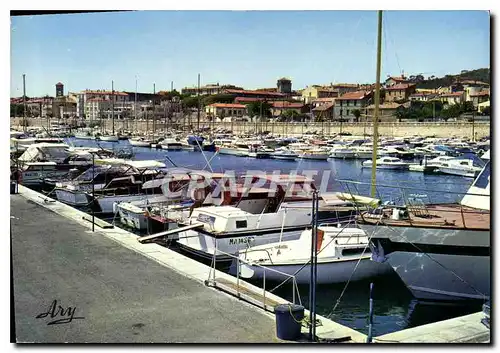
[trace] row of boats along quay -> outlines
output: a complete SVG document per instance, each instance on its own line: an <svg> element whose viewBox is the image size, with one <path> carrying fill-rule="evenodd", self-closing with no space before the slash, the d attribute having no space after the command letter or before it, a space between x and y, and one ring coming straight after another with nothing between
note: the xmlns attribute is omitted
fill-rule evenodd
<svg viewBox="0 0 500 353"><path fill-rule="evenodd" d="M62 203L84 212L97 229L109 226L133 233L139 245L157 244L206 265L206 285L213 285L273 312L271 296L301 305L290 307L290 311L313 307L302 322L303 336L317 341L428 342L459 342L481 335L480 341L489 341L490 262L490 163L489 138L476 141L455 138L441 139L420 137L399 139L381 137L374 146L372 139L362 140L354 136L277 138L267 135L247 138L236 136L216 137L209 144L202 134L181 135L174 130L156 145L138 146L133 137L114 140L80 138L77 130L73 137L43 136L11 131L11 190L16 192L20 184L38 194L41 204ZM325 336L317 333L325 322L334 322L354 331L336 331ZM444 325L441 332L453 331L458 324L469 328L442 338L428 334L436 330L433 325ZM213 280L213 271L225 273L237 281L231 282ZM264 294L248 294L248 286L262 289ZM377 148L375 161L366 159ZM284 158L282 153L296 154L296 158ZM372 187L372 171L376 172L376 184ZM349 155L349 151L366 151Z"/></svg>
<svg viewBox="0 0 500 353"><path fill-rule="evenodd" d="M299 136L278 136L268 133L239 136L230 131L179 131L172 129L143 134L111 131L50 129L11 131L11 189L11 201L28 211L42 213L44 207L93 230L94 238L87 238L81 228L75 231L81 242L104 236L165 266L165 275L171 269L220 291L220 302L227 293L241 300L241 311L248 302L275 319L276 341L335 343L490 343L490 137L472 134L472 138L418 136L399 138L379 135L380 81L382 14L378 11L377 71L372 136L358 136L306 134ZM182 318L181 328L171 325L162 332L163 342L182 341L178 335L184 325L195 325L184 330L204 335L212 331L214 344L222 334L211 326L214 313L227 318L221 306L209 301L203 310L208 321ZM59 237L53 257L63 256L66 239L60 236L56 220L45 220L54 232L46 238ZM242 320L232 319L219 329L225 333L237 329ZM138 322L128 340L139 339L144 323ZM16 323L20 332L26 332L29 319L24 317ZM14 219L19 236L29 220ZM176 310L172 306L161 308L163 320ZM263 325L255 324L253 328L269 341ZM249 320L258 320L258 313L246 311ZM19 202L19 196L31 201L37 208ZM167 287L175 289L181 282L178 278ZM77 256L87 250L84 246L72 252ZM84 266L91 267L91 258L85 255ZM59 261L74 268L71 258ZM115 281L108 291L121 286ZM103 267L95 266L102 278ZM51 269L37 269L46 275ZM147 291L154 283L139 289ZM146 295L142 304L150 305ZM119 261L115 252L108 255ZM84 315L89 318L99 310Z"/></svg>

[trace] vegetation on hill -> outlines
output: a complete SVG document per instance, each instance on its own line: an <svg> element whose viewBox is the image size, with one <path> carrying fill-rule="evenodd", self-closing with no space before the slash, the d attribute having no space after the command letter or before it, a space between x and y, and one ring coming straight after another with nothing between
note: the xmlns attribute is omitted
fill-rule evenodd
<svg viewBox="0 0 500 353"><path fill-rule="evenodd" d="M435 89L440 87L449 86L457 81L470 80L479 81L483 82L490 83L490 77L491 73L489 68L483 68L469 71L463 69L460 74L452 75L447 75L439 78L434 76L430 76L427 80L423 79L423 75L410 76L410 80L417 83L417 88L428 89Z"/></svg>
<svg viewBox="0 0 500 353"><path fill-rule="evenodd" d="M430 118L437 117L447 120L451 118L457 118L464 113L468 113L474 111L474 108L472 102L464 102L460 104L446 105L446 106L440 101L430 101L426 102L414 101L410 107L406 108L403 107L397 110L396 114L395 114L399 121L403 119L414 119L418 121L423 121Z"/></svg>

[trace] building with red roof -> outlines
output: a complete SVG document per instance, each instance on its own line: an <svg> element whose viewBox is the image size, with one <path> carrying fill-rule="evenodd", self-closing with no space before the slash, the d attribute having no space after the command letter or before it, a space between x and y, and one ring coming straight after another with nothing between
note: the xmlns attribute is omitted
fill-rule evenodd
<svg viewBox="0 0 500 353"><path fill-rule="evenodd" d="M228 117L242 117L247 114L247 109L246 105L242 104L232 103L213 103L205 107L205 111L207 116L216 117L222 119Z"/></svg>
<svg viewBox="0 0 500 353"><path fill-rule="evenodd" d="M416 85L409 83L399 83L385 88L385 97L384 101L386 102L403 101L407 101L411 95L416 92Z"/></svg>

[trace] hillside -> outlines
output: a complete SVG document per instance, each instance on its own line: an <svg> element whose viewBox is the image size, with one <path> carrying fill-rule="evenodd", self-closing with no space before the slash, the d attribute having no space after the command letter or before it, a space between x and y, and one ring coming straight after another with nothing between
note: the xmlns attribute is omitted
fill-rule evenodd
<svg viewBox="0 0 500 353"><path fill-rule="evenodd" d="M440 78L434 78L431 76L432 79L423 80L417 83L417 88L430 89L434 89L439 87L448 86L458 80L472 80L490 83L490 77L491 73L489 68L480 68L482 69L470 70L472 71L463 70L460 74L450 75L446 75Z"/></svg>

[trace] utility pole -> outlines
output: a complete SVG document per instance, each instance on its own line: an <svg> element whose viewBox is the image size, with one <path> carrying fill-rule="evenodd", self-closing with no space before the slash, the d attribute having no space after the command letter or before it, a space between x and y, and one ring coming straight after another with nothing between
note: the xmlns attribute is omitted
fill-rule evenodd
<svg viewBox="0 0 500 353"><path fill-rule="evenodd" d="M200 74L198 74L198 88L197 92L198 100L197 120L197 128L199 132L200 126L200 97L199 99L200 93Z"/></svg>
<svg viewBox="0 0 500 353"><path fill-rule="evenodd" d="M374 104L375 104L374 114L373 121L373 149L372 160L371 183L371 197L374 198L376 193L376 161L377 157L378 137L378 119L379 115L380 95L380 86L381 64L382 33L382 10L378 10L378 26L377 49L377 58L376 75L375 98Z"/></svg>
<svg viewBox="0 0 500 353"><path fill-rule="evenodd" d="M23 74L23 111L23 131L26 132L27 121L26 120L26 98L25 81L25 74Z"/></svg>

